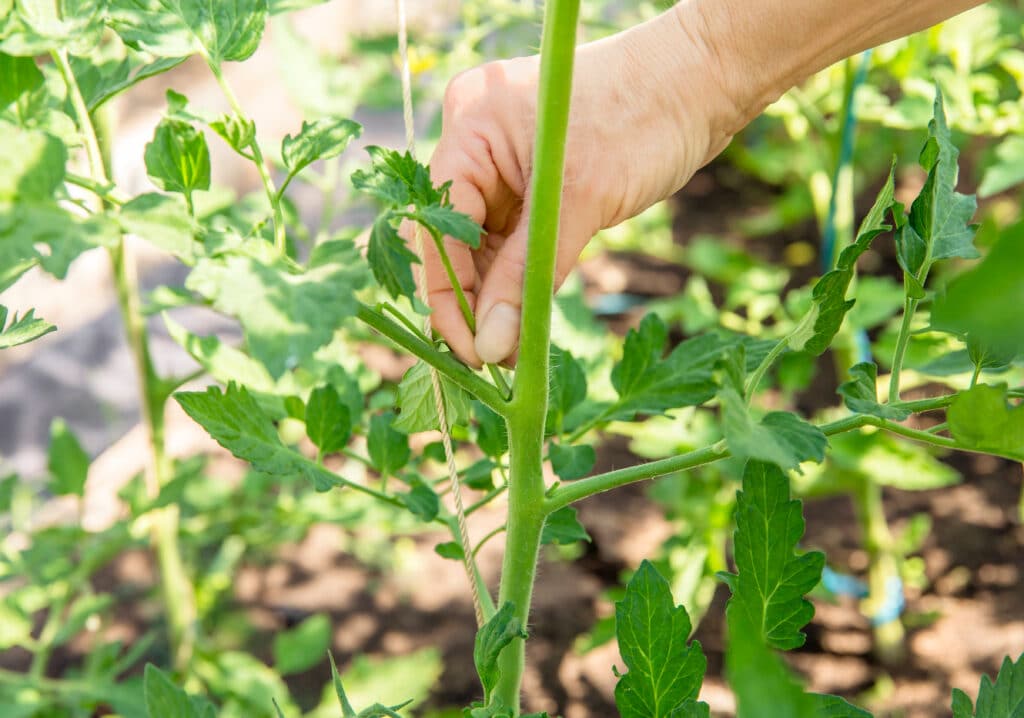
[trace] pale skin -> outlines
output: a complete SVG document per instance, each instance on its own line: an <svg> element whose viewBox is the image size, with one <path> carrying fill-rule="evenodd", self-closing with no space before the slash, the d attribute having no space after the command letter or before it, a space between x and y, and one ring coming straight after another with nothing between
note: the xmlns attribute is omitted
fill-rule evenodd
<svg viewBox="0 0 1024 718"><path fill-rule="evenodd" d="M614 36L578 47L566 153L565 182L555 281L558 288L595 232L624 221L674 193L727 146L734 135L788 89L815 72L857 52L928 27L982 3L976 0L685 0L658 17ZM518 342L524 268L528 267L526 225L536 110L537 56L488 63L454 77L446 90L441 137L430 164L434 182L452 181L451 198L456 208L480 223L486 231L478 250L448 239L445 246L476 319L476 336L466 324L434 246L425 242L425 267L433 324L460 358L472 366L513 361Z"/></svg>

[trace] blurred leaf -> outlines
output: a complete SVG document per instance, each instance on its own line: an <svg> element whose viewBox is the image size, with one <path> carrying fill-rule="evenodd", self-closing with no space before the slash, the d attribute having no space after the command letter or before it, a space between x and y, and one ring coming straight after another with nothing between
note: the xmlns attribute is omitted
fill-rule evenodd
<svg viewBox="0 0 1024 718"><path fill-rule="evenodd" d="M137 196L122 206L117 217L123 231L135 235L168 252L187 263L193 263L199 246L195 239L199 229L198 223L189 214L183 201L178 197L152 193Z"/></svg>
<svg viewBox="0 0 1024 718"><path fill-rule="evenodd" d="M553 442L549 442L548 446L550 459L553 471L557 474L562 481L570 481L582 478L590 473L596 462L596 453L594 448L588 444L572 445L564 445Z"/></svg>
<svg viewBox="0 0 1024 718"><path fill-rule="evenodd" d="M436 492L426 483L417 478L412 481L411 491L398 495L408 510L425 522L429 522L436 518L440 509L440 500Z"/></svg>
<svg viewBox="0 0 1024 718"><path fill-rule="evenodd" d="M565 416L586 398L587 390L587 379L583 368L570 352L551 343L550 350L550 370L547 433L554 433L560 430Z"/></svg>
<svg viewBox="0 0 1024 718"><path fill-rule="evenodd" d="M108 609L114 602L114 597L109 594L86 594L78 597L72 604L58 631L53 640L53 646L59 646L65 644L82 631L90 617Z"/></svg>
<svg viewBox="0 0 1024 718"><path fill-rule="evenodd" d="M103 28L102 17L105 0L18 0L15 11L6 20L10 24L0 36L0 50L15 55L28 56L43 55L55 50L66 50L70 53L80 55L88 53L98 45Z"/></svg>
<svg viewBox="0 0 1024 718"><path fill-rule="evenodd" d="M542 531L541 541L542 545L553 544L569 545L581 541L591 541L591 537L578 519L577 511L574 507L566 506L548 515Z"/></svg>
<svg viewBox="0 0 1024 718"><path fill-rule="evenodd" d="M818 462L823 461L828 440L820 430L792 413L779 411L769 412L758 422L752 417L742 397L733 388L727 387L719 393L722 409L722 427L728 446L735 456L773 463L786 470L799 468L800 463L811 460Z"/></svg>
<svg viewBox="0 0 1024 718"><path fill-rule="evenodd" d="M348 407L344 404L333 386L328 385L319 387L312 392L306 406L305 416L306 432L311 441L325 454L337 452L345 446L351 433L351 420Z"/></svg>
<svg viewBox="0 0 1024 718"><path fill-rule="evenodd" d="M967 335L994 352L1002 354L1024 354L1024 223L1019 223L1004 233L982 261L975 267L953 280L944 294L938 297L932 311L932 323L934 327Z"/></svg>
<svg viewBox="0 0 1024 718"><path fill-rule="evenodd" d="M149 718L168 718L172 715L176 718L202 718L186 692L174 684L165 673L151 663L147 663L145 668L144 679L145 702Z"/></svg>
<svg viewBox="0 0 1024 718"><path fill-rule="evenodd" d="M994 386L982 384L958 394L947 411L950 432L957 441L970 448L1024 462L1024 405L1011 406L1007 401L1007 388L1005 384Z"/></svg>
<svg viewBox="0 0 1024 718"><path fill-rule="evenodd" d="M89 456L82 447L76 437L67 426L63 419L56 418L51 425L48 467L52 477L47 487L56 495L70 495L83 496L90 460Z"/></svg>
<svg viewBox="0 0 1024 718"><path fill-rule="evenodd" d="M686 643L693 628L685 608L675 605L668 582L660 575L651 563L644 560L628 584L624 598L615 605L616 629L620 654L629 670L620 677L615 689L615 702L623 718L664 718L707 715L707 705L698 706L696 701L705 673L707 662L699 642Z"/></svg>
<svg viewBox="0 0 1024 718"><path fill-rule="evenodd" d="M178 192L188 196L195 190L208 190L210 186L210 158L205 136L190 124L180 120L164 118L157 126L152 141L146 145L144 158L147 174L156 185L166 191Z"/></svg>
<svg viewBox="0 0 1024 718"><path fill-rule="evenodd" d="M300 132L294 137L286 135L282 142L282 158L291 178L303 169L317 160L328 159L340 155L347 147L351 140L358 137L363 129L359 124L350 120L338 118L322 118L312 122L303 122Z"/></svg>
<svg viewBox="0 0 1024 718"><path fill-rule="evenodd" d="M507 428L504 420L501 416L479 401L473 401L473 411L478 421L477 446L488 456L495 459L501 458L508 450L508 443Z"/></svg>
<svg viewBox="0 0 1024 718"><path fill-rule="evenodd" d="M20 319L16 313L11 317L11 321L7 324L8 310L4 305L0 305L0 349L5 349L30 342L56 330L55 326L40 318L34 317L34 309L29 309Z"/></svg>
<svg viewBox="0 0 1024 718"><path fill-rule="evenodd" d="M879 403L877 399L877 366L871 362L864 362L850 368L851 379L839 386L838 393L842 396L847 407L852 411L898 421L906 419L911 412L902 408Z"/></svg>
<svg viewBox="0 0 1024 718"><path fill-rule="evenodd" d="M1002 192L1024 182L1024 137L1017 135L1013 135L1003 139L995 149L996 161L986 167L980 184L978 188L978 195L983 198Z"/></svg>
<svg viewBox="0 0 1024 718"><path fill-rule="evenodd" d="M440 543L435 545L434 550L436 554L443 558L453 560L462 561L464 558L464 553L460 545L454 541Z"/></svg>
<svg viewBox="0 0 1024 718"><path fill-rule="evenodd" d="M367 441L367 447L369 456L374 469L384 477L393 475L396 471L406 465L410 457L410 449L407 435L392 428L394 413L389 411L381 414L376 414L371 418Z"/></svg>
<svg viewBox="0 0 1024 718"><path fill-rule="evenodd" d="M50 199L63 182L67 157L67 150L63 142L51 135L43 132L18 128L0 123L0 206L5 202L22 202Z"/></svg>
<svg viewBox="0 0 1024 718"><path fill-rule="evenodd" d="M401 412L393 424L393 428L406 434L439 429L439 419L431 375L431 366L422 361L418 361L404 375L398 387L397 402ZM446 417L449 426L468 424L470 395L462 388L439 372L438 377L441 385Z"/></svg>
<svg viewBox="0 0 1024 718"><path fill-rule="evenodd" d="M331 626L329 617L324 614L316 614L306 619L290 630L277 632L274 636L273 644L274 666L281 675L289 675L305 671L319 664L328 650L331 639Z"/></svg>
<svg viewBox="0 0 1024 718"><path fill-rule="evenodd" d="M44 78L32 57L14 57L0 52L0 77L4 77L4 82L0 86L0 110L4 109L24 96L34 92L43 86Z"/></svg>
<svg viewBox="0 0 1024 718"><path fill-rule="evenodd" d="M1020 718L1024 713L1024 654L1015 662L1009 657L1004 658L995 683L986 675L982 675L976 706L972 706L971 700L962 690L954 689L952 706L954 718Z"/></svg>
<svg viewBox="0 0 1024 718"><path fill-rule="evenodd" d="M31 644L33 623L31 618L13 604L9 597L0 598L0 649L6 650L15 646Z"/></svg>

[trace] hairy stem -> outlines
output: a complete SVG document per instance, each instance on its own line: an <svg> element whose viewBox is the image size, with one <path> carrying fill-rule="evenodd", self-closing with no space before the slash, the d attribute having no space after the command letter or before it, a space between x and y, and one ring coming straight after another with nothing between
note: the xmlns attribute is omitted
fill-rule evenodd
<svg viewBox="0 0 1024 718"><path fill-rule="evenodd" d="M537 125L534 151L527 250L519 361L515 376L510 411L507 416L510 450L509 506L505 551L498 605L511 602L523 627L528 621L542 528L546 517L542 468L543 438L548 399L548 372L551 314L564 166L579 0L547 0L541 46ZM500 678L491 699L516 715L520 715L520 688L524 666L525 642L515 639L499 656Z"/></svg>

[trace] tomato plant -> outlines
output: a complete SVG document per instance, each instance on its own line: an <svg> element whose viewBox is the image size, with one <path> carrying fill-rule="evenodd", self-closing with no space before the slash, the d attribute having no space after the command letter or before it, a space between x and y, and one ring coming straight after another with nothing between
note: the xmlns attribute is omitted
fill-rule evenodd
<svg viewBox="0 0 1024 718"><path fill-rule="evenodd" d="M298 530L354 501L374 502L451 532L436 552L464 563L480 619L473 655L482 690L463 715L480 718L518 717L540 546L586 540L575 504L625 485L732 461L743 479L735 499L732 568L717 575L728 587L726 670L741 716L867 716L841 698L805 692L777 653L801 646L814 607L804 598L821 580L825 555L800 549L805 523L791 487L826 460L840 461L845 440L890 435L919 445L1024 460L1022 243L1019 229L1003 232L982 261L941 287L930 281L938 264L977 259L974 197L958 193L958 152L938 90L919 163L925 180L909 207L897 200L895 163L834 265L800 294L771 338L711 326L670 348L668 323L655 312L630 329L601 389L594 390L573 351L551 343L554 266L579 1L549 0L545 13L520 353L510 382L501 367L475 373L416 323L428 310L416 296L415 255L399 232L403 221L419 227L445 260L444 237L477 246L482 230L456 208L411 153L369 146L369 163L350 175L353 188L379 205L369 231L306 230L286 194L293 182L321 183L313 164L337 158L362 132L357 122L328 113L304 123L271 152L223 73L225 63L246 60L259 44L269 15L312 3L238 0L216 4L146 0L21 1L7 7L0 25L0 250L0 290L37 265L60 278L78 253L96 247L109 253L125 328L136 364L150 453L147 472L123 492L133 516L96 535L77 527L34 533L30 547L5 553L2 577L26 579L2 604L6 646L21 645L33 655L28 673L0 672L0 695L18 715L34 716L42 695L72 716L111 707L123 715L216 716L215 705L184 690L221 697L227 713L298 714L277 676L236 652L212 659L203 618L245 548L211 529L194 553L216 552L215 569L197 583L182 520L218 510L187 495L187 487L206 480L199 467L167 458L163 414L171 397L224 448L253 467L243 488L261 497L241 534L259 542L269 532ZM624 718L710 715L699 694L707 663L700 642L688 642L695 623L653 564L642 562L615 608L615 632L621 657L614 700ZM763 408L760 399L781 360L819 357L841 340L861 256L881 242L893 242L904 284L886 377L872 361L848 365L839 392L845 408L823 419ZM93 592L87 578L119 550L149 545L157 557L167 629L127 647L109 643L91 659L81 678L49 679L46 671L53 653L112 601ZM116 94L193 56L201 58L231 109L215 117L172 90L142 160L156 191L128 197L113 179L103 108ZM596 472L593 439L602 431L683 410L711 417L712 437L689 450L626 468ZM154 294L148 306L199 365L195 376L164 376L156 370L129 235L151 242L189 268L184 286ZM926 398L904 399L904 376L912 343L924 325L964 350L970 379ZM478 461L455 469L475 501L451 510L443 500L444 486L410 436L440 429L477 452ZM256 168L262 189L238 203L211 207L210 134ZM49 463L52 494L82 496L89 462L75 436L60 422L53 429ZM380 341L417 359L393 392L368 383L350 349L352 338ZM976 716L1017 715L1024 662L1007 660L995 682L982 681ZM176 307L209 307L239 323L242 346L192 332L171 316ZM0 306L0 348L34 340L55 329L28 309L19 318ZM489 505L505 507L502 526L472 546L460 520ZM502 533L506 541L499 585L488 585L475 562L481 544ZM401 715L404 705L353 706L332 663L334 693L345 717ZM151 663L135 685L120 679L163 640L168 668L184 688ZM297 649L275 644L280 672L311 664L300 639ZM4 507L17 514L14 477L0 484ZM203 391L182 391L184 384L206 374L220 383ZM976 712L966 693L952 698L956 718ZM910 420L924 412L943 416L928 429ZM349 474L341 456L380 479ZM295 634L322 635L319 618ZM270 483L296 501L275 503ZM230 686L235 670L248 676L243 687ZM877 552L893 554L883 535ZM299 495L297 479L316 491ZM41 631L30 619L45 610Z"/></svg>

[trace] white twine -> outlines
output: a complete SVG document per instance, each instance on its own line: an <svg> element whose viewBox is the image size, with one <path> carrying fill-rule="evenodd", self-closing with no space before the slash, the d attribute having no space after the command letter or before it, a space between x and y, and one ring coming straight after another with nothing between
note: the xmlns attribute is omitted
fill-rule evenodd
<svg viewBox="0 0 1024 718"><path fill-rule="evenodd" d="M463 552L463 564L471 589L477 625L482 627L484 620L483 611L472 554L472 546L468 532L465 511L445 407L443 389L438 371L431 365L430 374L451 489L455 504L459 534ZM411 77L409 57L405 0L396 0L398 16L398 33L404 121L407 148L410 154L415 158L415 133L411 87ZM415 221L412 226L416 253L422 260L418 268L420 297L424 305L428 304L429 297L425 277L422 229ZM429 337L431 330L430 317L424 317L424 334Z"/></svg>

